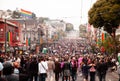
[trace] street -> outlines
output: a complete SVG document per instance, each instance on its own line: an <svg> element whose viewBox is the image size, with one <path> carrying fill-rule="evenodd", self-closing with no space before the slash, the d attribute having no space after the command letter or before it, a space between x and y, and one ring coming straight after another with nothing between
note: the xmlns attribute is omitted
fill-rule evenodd
<svg viewBox="0 0 120 81"><path fill-rule="evenodd" d="M119 81L119 77L116 71L114 72L107 72L106 79L106 81ZM83 81L82 76L81 77L78 73L77 80L75 81ZM96 76L96 81L99 81L97 74ZM90 76L88 80L89 81L90 81ZM62 81L61 77L60 80L61 81ZM71 81L72 81L72 80L71 79Z"/></svg>
<svg viewBox="0 0 120 81"><path fill-rule="evenodd" d="M106 81L119 81L117 72L107 72L106 79ZM82 76L78 76L77 81L83 81L82 78ZM97 75L96 77L96 81L99 81ZM87 80L89 81L89 79Z"/></svg>

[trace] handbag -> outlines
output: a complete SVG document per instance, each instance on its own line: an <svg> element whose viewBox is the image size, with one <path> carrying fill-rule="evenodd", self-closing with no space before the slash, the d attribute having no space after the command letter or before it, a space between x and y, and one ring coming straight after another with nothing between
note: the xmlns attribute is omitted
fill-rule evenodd
<svg viewBox="0 0 120 81"><path fill-rule="evenodd" d="M46 70L47 73L47 70L41 62L42 67ZM46 78L48 76L46 72L45 75Z"/></svg>

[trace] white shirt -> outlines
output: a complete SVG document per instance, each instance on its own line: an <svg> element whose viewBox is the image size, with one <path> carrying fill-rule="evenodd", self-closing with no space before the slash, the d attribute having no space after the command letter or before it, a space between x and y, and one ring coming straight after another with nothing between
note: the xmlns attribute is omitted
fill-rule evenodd
<svg viewBox="0 0 120 81"><path fill-rule="evenodd" d="M4 70L3 69L3 65L0 61L0 71Z"/></svg>
<svg viewBox="0 0 120 81"><path fill-rule="evenodd" d="M15 67L14 72L15 74L19 74L19 70L16 68Z"/></svg>
<svg viewBox="0 0 120 81"><path fill-rule="evenodd" d="M48 70L48 66L46 61L42 61L38 64L38 71L39 73L47 73L47 71L46 70ZM43 63L41 64L41 63ZM44 65L42 66L42 65ZM44 67L43 67L44 66Z"/></svg>

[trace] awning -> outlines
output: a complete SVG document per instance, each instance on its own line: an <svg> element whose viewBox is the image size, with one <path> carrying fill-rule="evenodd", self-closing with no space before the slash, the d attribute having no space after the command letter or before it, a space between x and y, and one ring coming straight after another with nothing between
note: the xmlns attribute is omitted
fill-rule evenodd
<svg viewBox="0 0 120 81"><path fill-rule="evenodd" d="M18 43L14 43L9 46L24 46L24 44Z"/></svg>
<svg viewBox="0 0 120 81"><path fill-rule="evenodd" d="M19 46L24 46L24 44L18 43L18 44L15 45Z"/></svg>

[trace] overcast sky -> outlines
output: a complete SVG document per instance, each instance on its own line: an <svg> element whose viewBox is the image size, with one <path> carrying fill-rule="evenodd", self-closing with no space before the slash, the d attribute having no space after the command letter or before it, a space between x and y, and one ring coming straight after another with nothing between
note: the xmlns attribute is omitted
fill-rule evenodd
<svg viewBox="0 0 120 81"><path fill-rule="evenodd" d="M25 10L27 10L33 12L38 16L36 17L49 17L51 19L62 19L67 22L69 22L73 24L76 30L77 29L78 31L78 28L81 23L87 23L88 14L88 10L89 10L93 3L95 3L96 0L0 0L0 10L6 10L8 9L15 10L16 8L21 9L21 8Z"/></svg>

